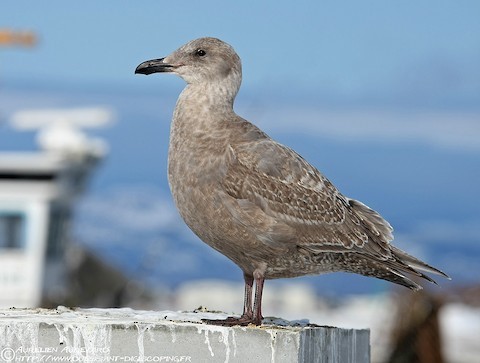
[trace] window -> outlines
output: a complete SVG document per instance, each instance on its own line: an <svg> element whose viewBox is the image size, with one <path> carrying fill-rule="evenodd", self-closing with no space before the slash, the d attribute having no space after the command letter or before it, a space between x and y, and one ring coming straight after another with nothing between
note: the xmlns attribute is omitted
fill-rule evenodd
<svg viewBox="0 0 480 363"><path fill-rule="evenodd" d="M25 222L25 218L23 214L16 212L0 212L0 249L7 249L24 248L25 244L24 230Z"/></svg>

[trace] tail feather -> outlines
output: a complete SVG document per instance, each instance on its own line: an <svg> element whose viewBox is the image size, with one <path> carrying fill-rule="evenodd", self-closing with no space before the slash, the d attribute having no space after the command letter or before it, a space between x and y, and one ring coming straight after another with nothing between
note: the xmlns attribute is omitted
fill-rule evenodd
<svg viewBox="0 0 480 363"><path fill-rule="evenodd" d="M447 274L440 270L412 256L398 248L392 245L391 248L393 255L400 261L409 266L412 270L416 271L416 269L434 274L439 275L448 279L451 279ZM417 271L421 277L425 278L430 281L431 279L427 277L423 274Z"/></svg>
<svg viewBox="0 0 480 363"><path fill-rule="evenodd" d="M435 280L422 272L422 271L438 275L449 278L445 273L408 254L401 250L391 245L392 258L383 260L379 260L373 256L363 255L363 264L370 268L357 270L355 264L351 272L359 273L368 276L372 276L395 283L416 291L421 290L422 286L412 280L409 275L417 276L433 284L437 284Z"/></svg>
<svg viewBox="0 0 480 363"><path fill-rule="evenodd" d="M396 268L387 264L383 261L369 261L369 265L374 269L363 269L360 273L366 276L370 276L385 280L390 282L404 286L412 290L417 291L421 290L422 286L413 281L402 273L399 268Z"/></svg>
<svg viewBox="0 0 480 363"><path fill-rule="evenodd" d="M393 271L397 273L405 273L414 275L422 278L430 282L430 283L437 284L437 282L431 278L420 271L417 270L413 267L401 260L391 260L387 261L384 261L384 264L390 268Z"/></svg>
<svg viewBox="0 0 480 363"><path fill-rule="evenodd" d="M421 290L424 288L422 286L413 281L409 278L397 271L390 269L386 269L385 273L381 276L377 276L378 278L386 280L406 287L412 290L417 291Z"/></svg>

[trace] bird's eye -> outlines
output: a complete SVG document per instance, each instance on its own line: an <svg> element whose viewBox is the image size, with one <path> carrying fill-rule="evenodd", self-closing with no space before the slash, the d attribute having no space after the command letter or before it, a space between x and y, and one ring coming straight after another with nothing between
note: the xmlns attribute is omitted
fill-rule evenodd
<svg viewBox="0 0 480 363"><path fill-rule="evenodd" d="M197 49L195 53L198 56L202 57L206 55L206 52L202 49Z"/></svg>

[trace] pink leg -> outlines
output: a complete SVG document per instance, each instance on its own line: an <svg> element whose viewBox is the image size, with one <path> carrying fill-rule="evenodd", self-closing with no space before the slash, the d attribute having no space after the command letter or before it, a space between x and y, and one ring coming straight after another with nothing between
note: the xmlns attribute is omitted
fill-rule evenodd
<svg viewBox="0 0 480 363"><path fill-rule="evenodd" d="M253 324L257 325L261 325L262 320L263 318L261 310L262 301L262 297L264 284L264 278L262 277L257 279L256 280L255 301L254 301Z"/></svg>
<svg viewBox="0 0 480 363"><path fill-rule="evenodd" d="M253 316L252 303L252 296L253 284L254 280L253 276L244 274L245 287L244 298L244 307L242 317L247 317L252 318Z"/></svg>
<svg viewBox="0 0 480 363"><path fill-rule="evenodd" d="M244 274L245 286L244 307L242 316L239 318L229 317L223 320L215 320L203 319L201 320L207 324L229 326L240 325L244 326L250 324L261 325L262 318L261 309L261 303L264 281L263 277L255 280L256 286L254 306L252 310L252 294L254 278L250 275Z"/></svg>

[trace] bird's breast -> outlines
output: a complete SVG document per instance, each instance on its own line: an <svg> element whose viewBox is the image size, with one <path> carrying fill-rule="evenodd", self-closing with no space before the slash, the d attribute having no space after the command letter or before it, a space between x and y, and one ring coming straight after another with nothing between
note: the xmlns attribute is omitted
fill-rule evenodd
<svg viewBox="0 0 480 363"><path fill-rule="evenodd" d="M185 121L181 125L172 124L170 139L168 161L168 178L171 191L175 202L182 216L188 224L187 219L196 218L192 215L201 213L207 208L212 208L212 195L225 174L225 157L228 144L227 140L218 133L205 127L203 129L198 127L198 123L189 126Z"/></svg>

